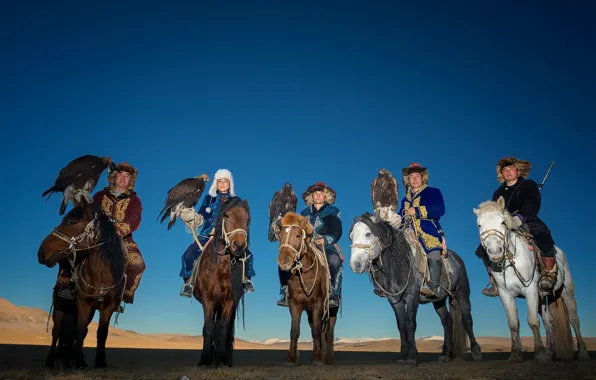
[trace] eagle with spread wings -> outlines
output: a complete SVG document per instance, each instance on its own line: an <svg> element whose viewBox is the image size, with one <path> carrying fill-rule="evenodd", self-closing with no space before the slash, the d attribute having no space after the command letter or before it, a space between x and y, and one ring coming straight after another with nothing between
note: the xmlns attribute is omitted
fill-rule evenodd
<svg viewBox="0 0 596 380"><path fill-rule="evenodd" d="M180 215L181 208L192 208L197 204L205 188L205 182L210 181L208 176L206 173L199 176L188 178L182 180L167 192L167 196L164 202L164 206L157 217L161 217L160 223L163 223L169 216L168 231L175 225L176 220Z"/></svg>
<svg viewBox="0 0 596 380"><path fill-rule="evenodd" d="M73 160L64 167L59 173L52 187L42 193L42 197L48 195L48 199L54 193L63 192L62 202L60 207L59 214L63 215L66 209L68 202L71 201L74 206L75 201L80 201L81 195L85 197L88 202L92 202L90 193L94 190L103 171L107 169L108 173L115 168L115 165L110 157L103 157L92 155L84 155Z"/></svg>
<svg viewBox="0 0 596 380"><path fill-rule="evenodd" d="M381 207L387 207L395 212L398 210L398 185L396 179L392 176L391 172L383 168L378 171L378 176L374 178L371 184L371 196L373 208L375 211Z"/></svg>
<svg viewBox="0 0 596 380"><path fill-rule="evenodd" d="M269 223L268 238L270 242L278 241L278 235L276 229L276 224L288 211L296 212L298 200L290 183L285 183L279 191L275 192L269 206Z"/></svg>

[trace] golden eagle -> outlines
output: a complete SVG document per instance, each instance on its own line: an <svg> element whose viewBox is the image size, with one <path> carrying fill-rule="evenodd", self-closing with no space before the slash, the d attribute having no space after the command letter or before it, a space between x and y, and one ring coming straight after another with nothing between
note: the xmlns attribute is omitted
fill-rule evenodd
<svg viewBox="0 0 596 380"><path fill-rule="evenodd" d="M43 192L42 197L48 195L48 199L53 193L62 192L63 196L59 214L64 215L68 201L74 202L79 201L81 195L85 196L88 202L92 202L90 194L94 189L103 171L107 168L108 173L116 167L110 157L101 157L93 155L84 155L73 160L64 167L59 173L52 187Z"/></svg>
<svg viewBox="0 0 596 380"><path fill-rule="evenodd" d="M395 212L397 212L399 199L398 198L398 185L396 180L388 170L383 168L379 170L377 178L374 178L371 185L371 196L373 208L375 211L381 207L388 207Z"/></svg>
<svg viewBox="0 0 596 380"><path fill-rule="evenodd" d="M172 228L175 224L176 220L180 215L181 208L192 208L197 204L205 188L205 182L209 182L209 178L207 174L202 174L202 175L182 180L168 191L164 206L158 216L158 220L161 215L160 224L169 217L168 230Z"/></svg>
<svg viewBox="0 0 596 380"><path fill-rule="evenodd" d="M289 211L296 212L298 200L290 183L285 183L279 191L275 192L269 206L269 223L268 238L271 243L278 240L275 224Z"/></svg>

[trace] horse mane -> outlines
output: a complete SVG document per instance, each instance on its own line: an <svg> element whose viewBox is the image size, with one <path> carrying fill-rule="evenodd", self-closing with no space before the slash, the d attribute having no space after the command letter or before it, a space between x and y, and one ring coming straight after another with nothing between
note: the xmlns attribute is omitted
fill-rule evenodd
<svg viewBox="0 0 596 380"><path fill-rule="evenodd" d="M404 285L409 271L413 269L411 259L411 249L403 233L399 233L394 230L385 222L375 215L366 212L355 219L350 232L351 233L354 225L358 222L362 222L370 228L372 233L380 239L382 250L380 255L382 262L382 266L380 263L376 264L381 269L380 273L384 276L386 281L397 288ZM372 282L372 271L369 275ZM376 222L372 219L374 218L379 220Z"/></svg>
<svg viewBox="0 0 596 380"><path fill-rule="evenodd" d="M110 221L108 216L103 211L93 211L97 212L97 216L99 226L98 230L99 234L98 242L105 242L98 247L98 254L102 260L105 260L109 263L110 271L115 281L117 281L123 276L125 269L124 265L127 259L123 253L122 240L118 234L115 225ZM83 219L85 216L82 208L80 206L72 209L64 218L64 220L68 217L72 218Z"/></svg>
<svg viewBox="0 0 596 380"><path fill-rule="evenodd" d="M492 212L496 212L501 214L506 218L507 225L511 225L512 220L512 216L510 212L506 208L502 210L499 207L496 201L489 200L481 203L477 211L478 216L484 213Z"/></svg>

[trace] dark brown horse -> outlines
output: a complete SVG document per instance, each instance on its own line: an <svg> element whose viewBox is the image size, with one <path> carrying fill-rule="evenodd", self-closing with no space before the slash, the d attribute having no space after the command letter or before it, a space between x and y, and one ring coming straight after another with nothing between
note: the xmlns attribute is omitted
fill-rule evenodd
<svg viewBox="0 0 596 380"><path fill-rule="evenodd" d="M250 214L248 202L237 197L234 197L225 202L215 223L215 232L212 238L206 245L199 259L199 267L193 296L202 304L204 315L203 338L203 348L199 366L232 366L233 358L234 324L239 303L244 294L243 283L243 263L249 244L249 234Z"/></svg>
<svg viewBox="0 0 596 380"><path fill-rule="evenodd" d="M125 271L127 263L126 249L113 224L103 213L82 198L81 202L64 217L60 225L53 230L41 243L38 253L38 262L51 268L58 263L72 262L72 274L75 287L76 316L75 314L76 326L74 336L70 338L64 322L58 320L66 314L56 314L53 320L64 328L54 329L52 347L48 356L48 365L55 353L55 341L59 338L62 342L74 341L74 364L77 369L86 368L83 352L83 343L96 310L100 310L100 316L97 334L97 347L95 361L95 368L106 367L105 348L110 320L114 312L118 309L125 285Z"/></svg>
<svg viewBox="0 0 596 380"><path fill-rule="evenodd" d="M312 359L314 365L322 365L324 355L324 364L334 364L334 330L338 307L328 309L328 296L330 288L330 279L325 254L317 255L313 248L312 238L314 229L308 219L293 212L287 212L281 220L279 252L277 262L281 270L290 271L291 275L287 287L290 313L292 318L291 329L291 340L288 358L290 365L298 360L297 345L300 332L300 324L302 313L306 309L313 339L313 350ZM325 331L323 340L321 333Z"/></svg>

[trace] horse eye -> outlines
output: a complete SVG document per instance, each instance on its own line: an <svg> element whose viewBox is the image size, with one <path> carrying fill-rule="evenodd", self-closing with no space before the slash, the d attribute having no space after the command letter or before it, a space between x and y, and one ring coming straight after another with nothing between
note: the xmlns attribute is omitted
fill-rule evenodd
<svg viewBox="0 0 596 380"><path fill-rule="evenodd" d="M229 218L229 215L228 214L224 214L224 218Z"/></svg>
<svg viewBox="0 0 596 380"><path fill-rule="evenodd" d="M370 231L369 233L366 234L366 237L370 237L371 235Z"/></svg>
<svg viewBox="0 0 596 380"><path fill-rule="evenodd" d="M78 223L78 222L79 221L75 220L72 219L68 221L69 226L70 225L74 225Z"/></svg>

